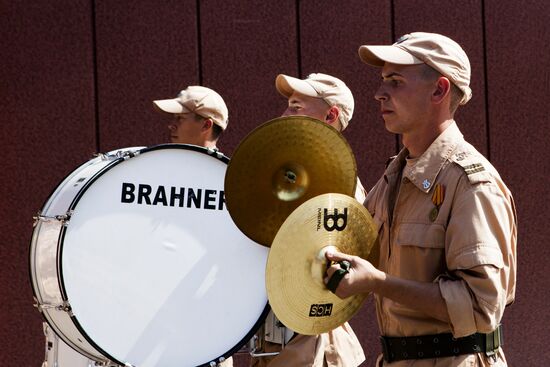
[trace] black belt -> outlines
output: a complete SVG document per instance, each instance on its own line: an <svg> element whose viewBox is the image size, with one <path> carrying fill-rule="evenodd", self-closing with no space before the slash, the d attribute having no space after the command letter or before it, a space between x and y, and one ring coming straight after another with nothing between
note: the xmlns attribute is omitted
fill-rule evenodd
<svg viewBox="0 0 550 367"><path fill-rule="evenodd" d="M494 355L498 348L503 345L503 337L501 324L495 330L489 334L476 333L469 336L458 338L454 338L451 333L406 337L380 337L385 362L389 362L410 359L440 358L465 354L480 353L484 353L488 356Z"/></svg>

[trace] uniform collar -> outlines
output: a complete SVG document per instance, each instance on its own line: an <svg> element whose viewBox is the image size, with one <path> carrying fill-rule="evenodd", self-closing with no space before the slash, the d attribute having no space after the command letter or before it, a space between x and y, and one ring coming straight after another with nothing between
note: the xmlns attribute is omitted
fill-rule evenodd
<svg viewBox="0 0 550 367"><path fill-rule="evenodd" d="M451 157L459 142L463 140L463 136L454 120L434 141L429 147L418 159L413 166L404 171L404 176L420 190L428 194L434 185L437 176L447 160ZM405 162L409 152L405 147L400 152L396 158L391 162L386 171L386 176L392 175L401 171L406 163Z"/></svg>

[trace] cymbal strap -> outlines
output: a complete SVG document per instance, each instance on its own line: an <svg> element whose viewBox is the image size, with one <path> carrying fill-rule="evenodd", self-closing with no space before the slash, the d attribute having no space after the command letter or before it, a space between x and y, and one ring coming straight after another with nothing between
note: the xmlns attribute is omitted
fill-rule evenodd
<svg viewBox="0 0 550 367"><path fill-rule="evenodd" d="M340 268L335 271L329 280L327 284L327 288L333 293L335 293L338 286L340 282L347 273L348 275L351 264L348 261L344 260L339 262Z"/></svg>

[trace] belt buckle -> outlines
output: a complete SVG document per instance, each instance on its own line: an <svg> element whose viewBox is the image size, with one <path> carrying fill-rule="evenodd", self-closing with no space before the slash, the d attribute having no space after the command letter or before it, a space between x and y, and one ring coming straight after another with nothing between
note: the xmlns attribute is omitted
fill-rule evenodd
<svg viewBox="0 0 550 367"><path fill-rule="evenodd" d="M485 355L488 357L493 357L496 361L496 352L499 348L501 344L501 327L499 324L496 329L492 332L488 334L485 334Z"/></svg>

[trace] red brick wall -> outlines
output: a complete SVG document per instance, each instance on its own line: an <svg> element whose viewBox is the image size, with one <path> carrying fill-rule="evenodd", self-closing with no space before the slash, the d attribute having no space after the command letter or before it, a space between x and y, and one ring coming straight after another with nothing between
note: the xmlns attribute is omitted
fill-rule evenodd
<svg viewBox="0 0 550 367"><path fill-rule="evenodd" d="M32 294L28 274L28 251L32 230L32 218L57 183L76 166L90 158L93 153L128 146L157 144L167 140L166 120L150 108L152 99L172 97L184 86L201 83L218 91L227 102L231 121L220 145L228 156L251 129L281 114L287 102L274 89L274 78L279 72L303 77L312 72L328 72L345 80L355 95L356 113L345 133L356 155L360 177L368 189L381 174L386 157L396 153L398 140L385 131L373 95L379 79L378 71L361 63L356 53L360 43L388 43L405 33L418 30L445 33L460 43L471 57L473 98L456 116L466 138L491 159L515 195L520 222L517 301L505 313L506 354L511 365L539 366L550 364L550 355L544 343L550 321L543 295L549 288L547 260L550 252L545 244L550 234L547 183L543 141L549 113L550 67L548 11L543 0L520 1L382 0L303 0L259 1L183 0L118 2L71 0L54 1L0 1L1 66L0 71L0 142L4 148L0 209L2 213L0 263L2 301L0 305L0 366L39 366L44 354L39 313L32 306ZM372 301L351 322L362 342L370 365L379 351ZM246 365L246 358L237 358L237 365Z"/></svg>

